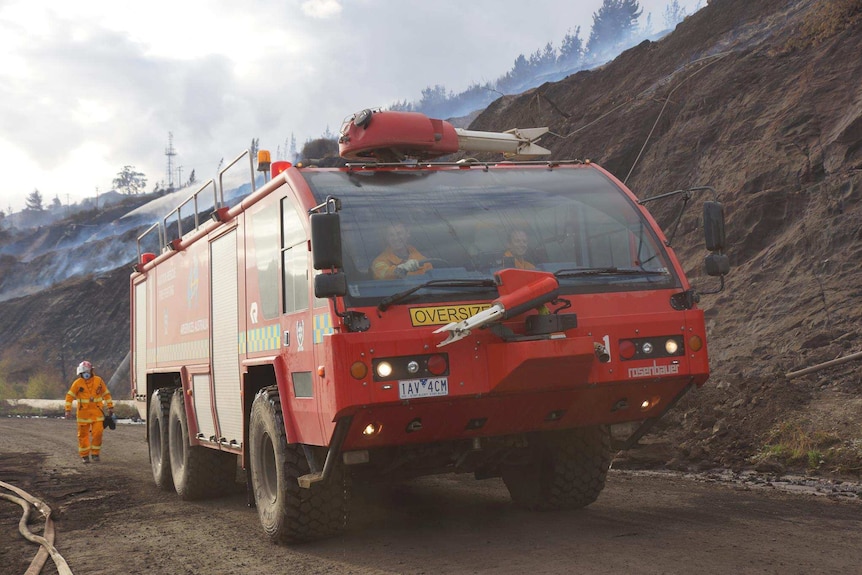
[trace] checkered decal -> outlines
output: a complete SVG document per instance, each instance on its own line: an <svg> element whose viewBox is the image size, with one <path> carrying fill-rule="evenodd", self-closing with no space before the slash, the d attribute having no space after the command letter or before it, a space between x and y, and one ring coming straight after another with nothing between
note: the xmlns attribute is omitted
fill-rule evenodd
<svg viewBox="0 0 862 575"><path fill-rule="evenodd" d="M323 341L323 336L334 333L331 314L327 313L314 316L313 343L318 344Z"/></svg>
<svg viewBox="0 0 862 575"><path fill-rule="evenodd" d="M251 330L245 333L240 331L238 345L240 354L249 353L280 349L281 345L281 329L279 324L276 324Z"/></svg>

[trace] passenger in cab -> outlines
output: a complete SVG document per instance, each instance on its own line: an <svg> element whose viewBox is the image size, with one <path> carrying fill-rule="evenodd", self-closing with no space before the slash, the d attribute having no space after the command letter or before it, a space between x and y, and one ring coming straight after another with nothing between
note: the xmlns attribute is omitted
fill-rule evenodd
<svg viewBox="0 0 862 575"><path fill-rule="evenodd" d="M402 223L393 223L386 228L385 237L388 247L372 261L372 271L375 279L398 279L410 275L421 275L432 269L432 265L427 260L415 247L409 244L410 235L408 230Z"/></svg>
<svg viewBox="0 0 862 575"><path fill-rule="evenodd" d="M526 256L528 249L528 237L526 231L519 229L514 229L509 232L507 243L507 249L503 256L503 267L530 270L535 270L537 267L527 260Z"/></svg>

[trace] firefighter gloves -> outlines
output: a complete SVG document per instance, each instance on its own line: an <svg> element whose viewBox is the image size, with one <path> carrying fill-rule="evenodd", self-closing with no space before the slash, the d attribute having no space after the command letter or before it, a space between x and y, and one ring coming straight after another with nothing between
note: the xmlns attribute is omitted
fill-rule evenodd
<svg viewBox="0 0 862 575"><path fill-rule="evenodd" d="M405 275L409 273L418 271L421 267L416 259L409 259L404 262L396 266L396 275Z"/></svg>

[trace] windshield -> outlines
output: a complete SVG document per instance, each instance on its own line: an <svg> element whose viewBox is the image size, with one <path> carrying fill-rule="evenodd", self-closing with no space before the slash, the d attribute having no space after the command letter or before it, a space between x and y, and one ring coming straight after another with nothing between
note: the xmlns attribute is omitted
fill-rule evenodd
<svg viewBox="0 0 862 575"><path fill-rule="evenodd" d="M633 202L600 171L587 167L546 169L527 168L371 171L347 172L310 172L305 175L320 204L330 195L340 199L345 271L348 283L348 304L370 305L425 283L430 284L409 294L410 303L493 299L498 293L486 280L496 271L508 267L556 272L563 294L669 288L679 283L656 236Z"/></svg>

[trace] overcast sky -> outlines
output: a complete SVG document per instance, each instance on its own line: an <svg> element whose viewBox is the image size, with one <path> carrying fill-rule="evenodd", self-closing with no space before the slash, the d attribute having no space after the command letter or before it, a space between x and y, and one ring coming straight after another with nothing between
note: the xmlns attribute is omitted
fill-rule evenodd
<svg viewBox="0 0 862 575"><path fill-rule="evenodd" d="M365 107L384 107L401 100L417 101L426 86L440 84L457 93L474 83L492 81L509 71L518 54L530 55L550 41L557 49L566 32L579 26L585 41L602 0L434 0L247 0L242 2L215 0L144 1L60 0L0 0L0 209L18 211L35 187L48 204L57 196L65 204L109 190L122 166L131 165L146 175L148 192L156 182L167 180L165 151L169 132L173 134L174 166L181 166L184 181L193 168L200 183L214 176L220 160L231 161L257 137L262 148L274 151L294 134L300 149L306 140L320 136L327 128L336 133L344 117ZM645 14L651 13L653 29L661 29L667 0L640 0ZM697 0L679 1L690 15L699 4Z"/></svg>

